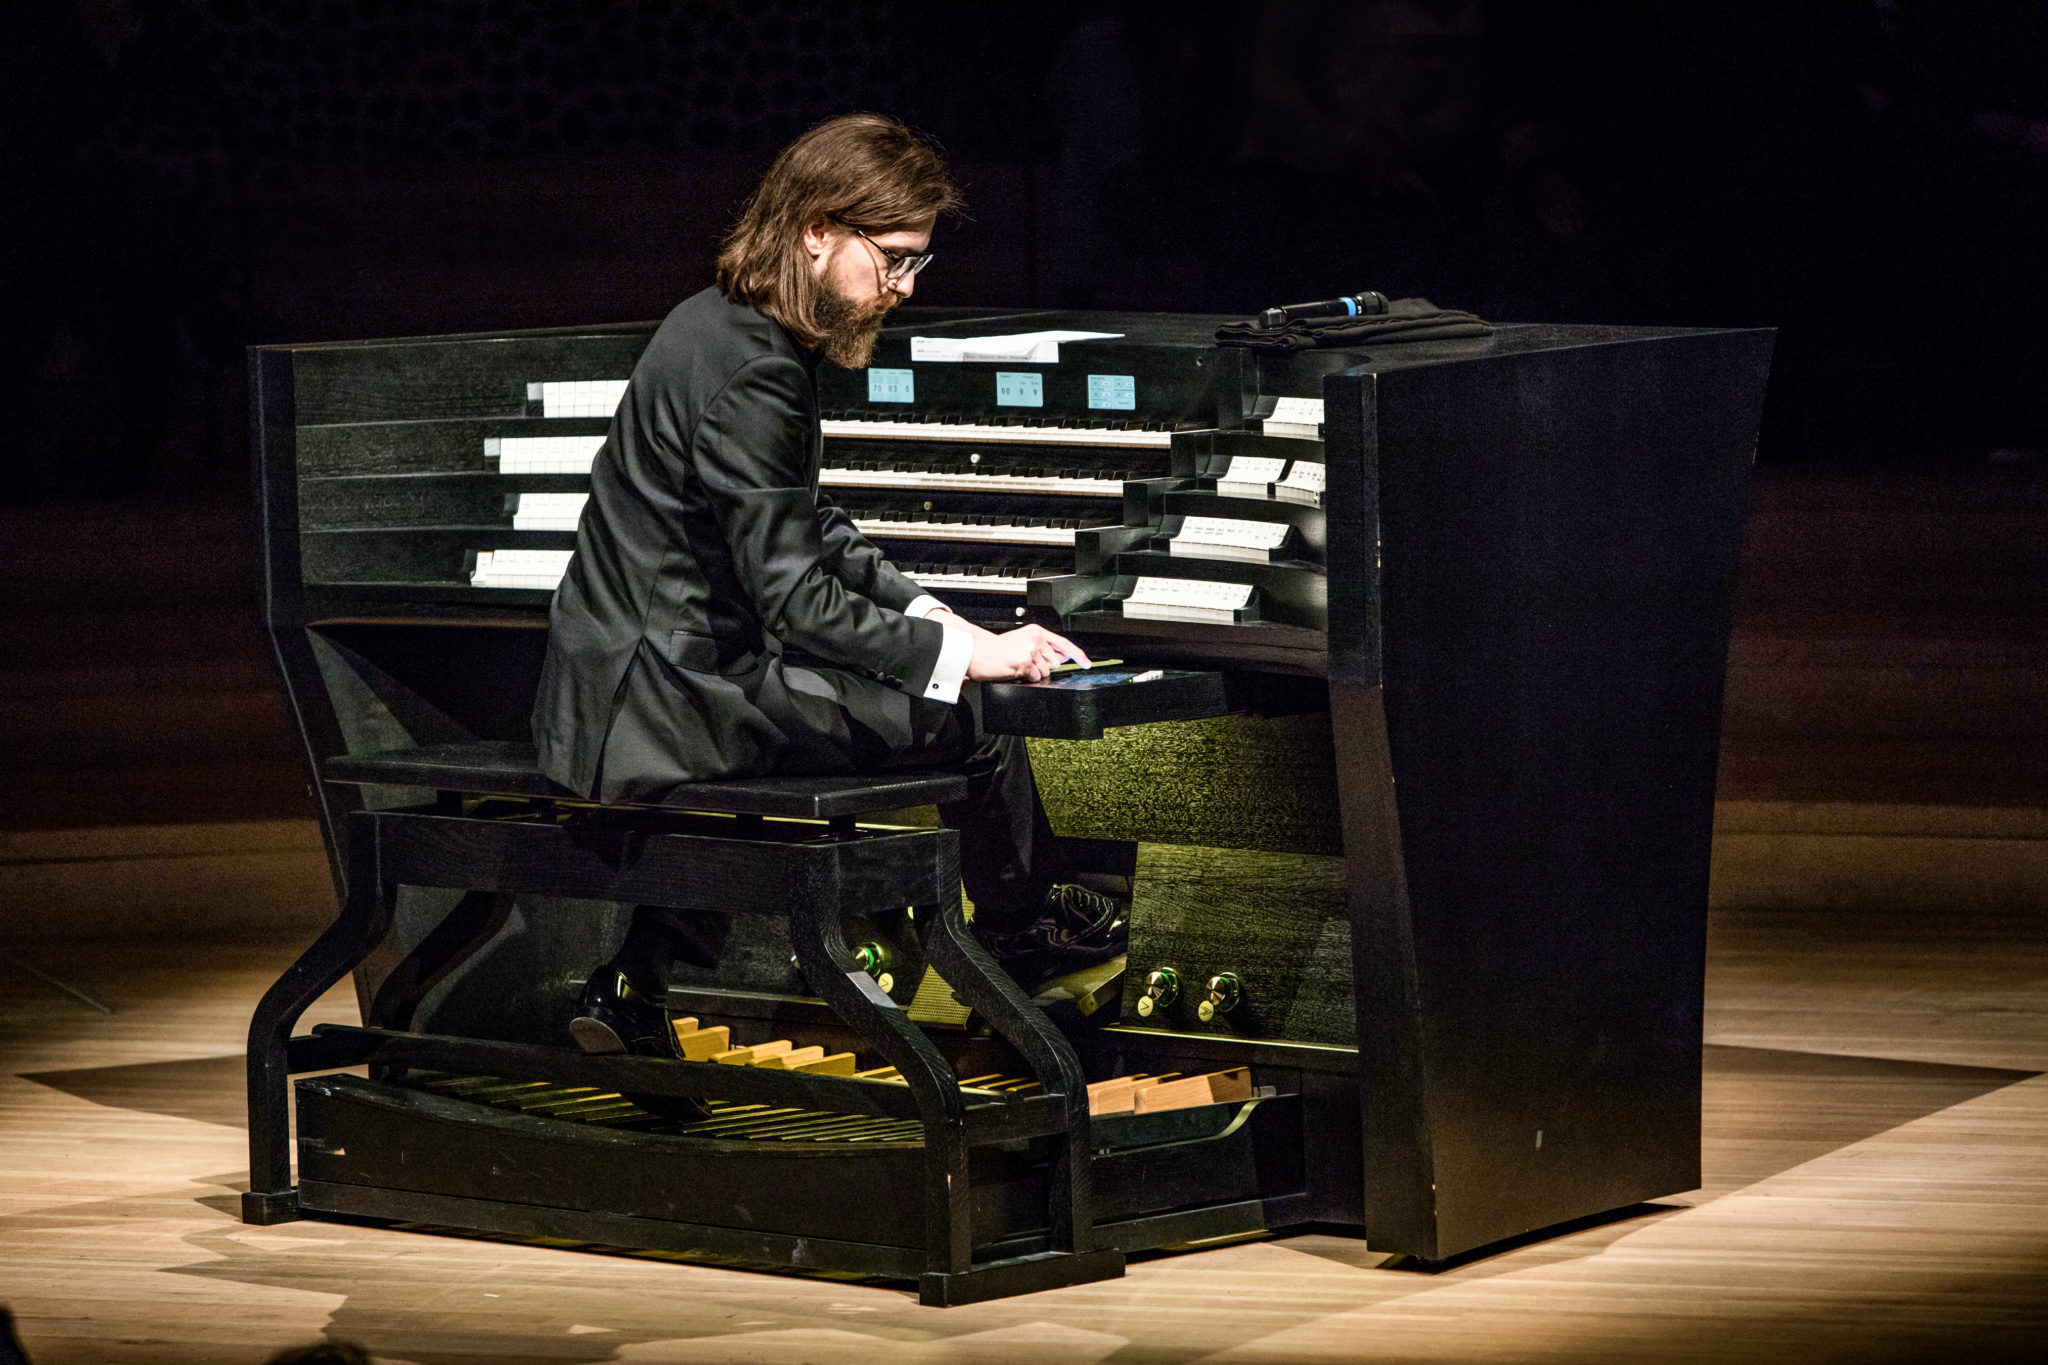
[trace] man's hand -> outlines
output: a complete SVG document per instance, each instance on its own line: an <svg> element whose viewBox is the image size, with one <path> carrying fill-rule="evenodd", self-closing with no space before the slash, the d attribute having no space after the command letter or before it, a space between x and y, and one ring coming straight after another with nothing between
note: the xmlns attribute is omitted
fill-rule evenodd
<svg viewBox="0 0 2048 1365"><path fill-rule="evenodd" d="M967 672L968 679L981 682L1004 681L1043 682L1056 666L1070 659L1086 667L1091 665L1084 652L1071 642L1036 625L1027 625L999 634L977 628L973 637L974 645Z"/></svg>

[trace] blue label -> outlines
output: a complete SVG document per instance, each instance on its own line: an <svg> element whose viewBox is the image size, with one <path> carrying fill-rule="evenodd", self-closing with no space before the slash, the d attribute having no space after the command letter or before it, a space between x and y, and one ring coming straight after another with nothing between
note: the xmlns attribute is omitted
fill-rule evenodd
<svg viewBox="0 0 2048 1365"><path fill-rule="evenodd" d="M1135 411L1135 377L1128 375L1105 375L1089 374L1087 378L1087 406L1091 409Z"/></svg>
<svg viewBox="0 0 2048 1365"><path fill-rule="evenodd" d="M868 402L904 403L914 403L914 373L911 369L872 368L867 371L868 381Z"/></svg>
<svg viewBox="0 0 2048 1365"><path fill-rule="evenodd" d="M1043 407L1043 379L1039 373L997 371L996 376L996 402L998 406L1018 406Z"/></svg>

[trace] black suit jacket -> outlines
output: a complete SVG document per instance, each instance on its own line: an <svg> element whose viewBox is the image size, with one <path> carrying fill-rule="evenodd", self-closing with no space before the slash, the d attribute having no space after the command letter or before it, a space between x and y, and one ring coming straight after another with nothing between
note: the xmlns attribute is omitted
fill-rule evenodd
<svg viewBox="0 0 2048 1365"><path fill-rule="evenodd" d="M818 359L773 321L708 289L676 307L641 356L593 469L573 560L551 603L551 636L532 723L542 768L555 782L602 800L657 799L674 784L774 772L806 707L783 670L782 651L793 649L920 698L940 654L945 627L901 614L920 594L817 488L822 450L814 376Z"/></svg>

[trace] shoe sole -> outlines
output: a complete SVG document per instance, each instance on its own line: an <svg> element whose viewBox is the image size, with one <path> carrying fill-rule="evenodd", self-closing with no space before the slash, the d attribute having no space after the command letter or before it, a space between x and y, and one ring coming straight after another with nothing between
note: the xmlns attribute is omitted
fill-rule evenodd
<svg viewBox="0 0 2048 1365"><path fill-rule="evenodd" d="M610 1027L597 1019L586 1017L578 1017L570 1021L569 1028L573 1039L582 1052L589 1055L599 1055L623 1053L627 1050L625 1043Z"/></svg>

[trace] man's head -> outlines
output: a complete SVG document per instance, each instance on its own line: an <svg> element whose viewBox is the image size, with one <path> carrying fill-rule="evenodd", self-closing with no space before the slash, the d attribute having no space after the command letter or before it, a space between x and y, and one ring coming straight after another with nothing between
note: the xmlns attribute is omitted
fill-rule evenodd
<svg viewBox="0 0 2048 1365"><path fill-rule="evenodd" d="M718 255L718 284L727 298L754 306L786 327L802 345L821 348L834 362L854 369L866 365L886 314L914 290L914 265L903 259L925 253L937 215L957 209L960 195L933 147L894 120L879 115L854 113L819 124L782 151L748 202Z"/></svg>

